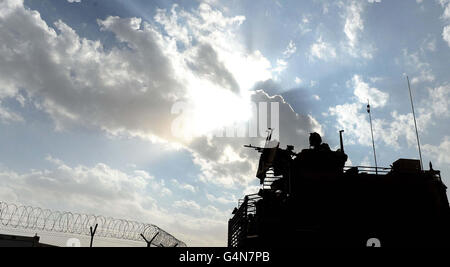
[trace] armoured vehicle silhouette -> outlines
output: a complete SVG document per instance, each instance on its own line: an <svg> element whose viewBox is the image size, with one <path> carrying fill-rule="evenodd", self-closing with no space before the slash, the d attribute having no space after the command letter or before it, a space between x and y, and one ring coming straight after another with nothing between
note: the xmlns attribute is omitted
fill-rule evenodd
<svg viewBox="0 0 450 267"><path fill-rule="evenodd" d="M313 133L310 137L310 148L295 154L293 145L283 149L268 136L265 147L245 146L256 150L261 153L257 176L262 186L258 193L245 196L233 211L233 216L228 223L228 246L245 248L284 247L359 247L372 246L395 247L442 247L449 246L450 209L445 186L441 179L440 172L432 169L426 171L421 169L420 160L400 159L393 163L390 168L364 167L344 167L348 157L344 152L341 131L341 148L336 151L331 151L327 144L323 144L319 134Z"/></svg>

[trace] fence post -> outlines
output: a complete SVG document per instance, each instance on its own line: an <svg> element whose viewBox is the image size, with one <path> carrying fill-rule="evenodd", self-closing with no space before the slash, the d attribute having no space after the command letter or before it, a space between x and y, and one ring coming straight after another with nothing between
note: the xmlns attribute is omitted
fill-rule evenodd
<svg viewBox="0 0 450 267"><path fill-rule="evenodd" d="M91 225L90 230L91 238L90 243L90 247L92 247L93 243L93 239L97 229L98 224L96 224L94 230L93 230Z"/></svg>

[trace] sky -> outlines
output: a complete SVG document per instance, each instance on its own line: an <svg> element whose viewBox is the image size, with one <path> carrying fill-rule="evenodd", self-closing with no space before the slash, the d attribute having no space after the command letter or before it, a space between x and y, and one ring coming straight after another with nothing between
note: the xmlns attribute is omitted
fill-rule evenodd
<svg viewBox="0 0 450 267"><path fill-rule="evenodd" d="M293 144L297 152L308 146L309 133L318 131L333 150L339 147L339 130L344 129L345 152L350 156L347 165L374 165L369 119L365 106L370 100L378 165L387 167L399 158L419 158L406 76L410 78L425 170L431 160L434 168L440 170L445 184L450 185L450 80L450 0L344 0L340 1L208 0L167 1L121 0L1 0L0 6L0 201L82 213L97 214L155 224L191 246L226 246L228 221L233 208L244 194L257 193L259 181L255 176L259 155L255 151L244 148L244 144L263 144L266 126L274 126L282 146ZM256 135L218 135L219 131L234 125L251 125L258 124ZM278 120L263 121L264 115Z"/></svg>

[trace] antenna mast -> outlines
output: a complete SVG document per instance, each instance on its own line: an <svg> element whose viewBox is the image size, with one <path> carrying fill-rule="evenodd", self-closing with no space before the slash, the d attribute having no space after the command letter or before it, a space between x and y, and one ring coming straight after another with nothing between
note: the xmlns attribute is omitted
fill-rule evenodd
<svg viewBox="0 0 450 267"><path fill-rule="evenodd" d="M374 138L373 131L371 115L370 108L370 103L368 99L367 111L369 115L371 131L372 139L373 149L375 164L375 169L377 175L378 173L377 162L375 146L374 142Z"/></svg>
<svg viewBox="0 0 450 267"><path fill-rule="evenodd" d="M409 78L407 75L407 79L409 91L411 103L414 120L416 135L418 147L419 154L420 160L421 170L423 170L423 166L422 159L421 151L419 138L417 125L416 120L415 111L413 101L410 84Z"/></svg>

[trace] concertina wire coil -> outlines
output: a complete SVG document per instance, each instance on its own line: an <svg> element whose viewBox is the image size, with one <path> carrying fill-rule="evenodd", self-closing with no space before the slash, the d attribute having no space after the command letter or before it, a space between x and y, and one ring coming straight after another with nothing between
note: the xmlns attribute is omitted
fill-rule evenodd
<svg viewBox="0 0 450 267"><path fill-rule="evenodd" d="M141 234L148 240L153 239L152 245L168 247L174 246L185 247L185 243L177 239L157 226L152 224L148 224L134 221L101 216L81 214L77 213L54 211L37 207L26 206L0 202L0 225L6 227L53 232L66 233L90 236L90 228L98 224L95 236L118 239L122 239L134 241L144 241Z"/></svg>

